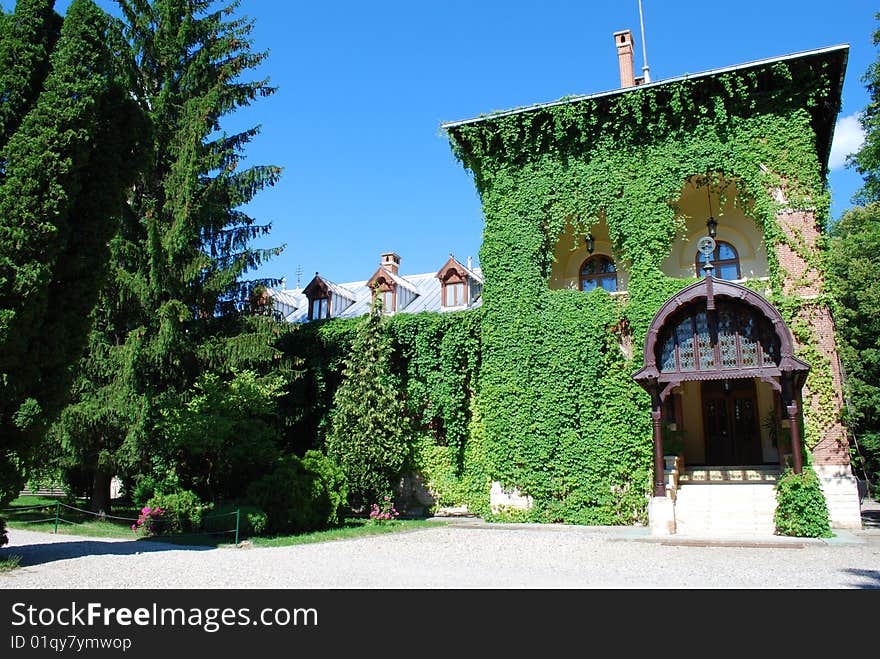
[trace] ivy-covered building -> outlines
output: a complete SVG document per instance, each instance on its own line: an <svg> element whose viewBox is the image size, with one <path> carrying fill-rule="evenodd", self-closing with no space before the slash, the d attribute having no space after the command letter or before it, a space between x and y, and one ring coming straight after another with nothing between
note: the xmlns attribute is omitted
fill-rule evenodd
<svg viewBox="0 0 880 659"><path fill-rule="evenodd" d="M480 257L484 281L479 376L474 392L468 438L457 472L471 510L548 521L609 524L649 519L658 534L699 528L701 521L685 508L684 489L701 481L741 481L732 498L748 516L751 485L768 487L785 465L817 471L834 526L860 527L858 489L850 465L850 447L841 416L843 397L832 315L823 275L824 228L828 218L827 166L849 47L834 46L656 82L633 78L631 33L616 33L622 88L443 124L456 155L473 175L486 218ZM772 517L755 510L757 528L772 531Z"/></svg>

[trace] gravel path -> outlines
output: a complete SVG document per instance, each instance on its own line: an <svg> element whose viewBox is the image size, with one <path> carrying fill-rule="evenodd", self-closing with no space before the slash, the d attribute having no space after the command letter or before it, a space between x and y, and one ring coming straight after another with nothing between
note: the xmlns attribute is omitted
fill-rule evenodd
<svg viewBox="0 0 880 659"><path fill-rule="evenodd" d="M22 568L0 575L1 588L508 588L880 588L880 529L844 533L830 541L767 538L762 541L704 541L677 539L665 544L649 537L646 529L531 525L488 525L472 520L404 533L281 548L203 548L107 539L98 539L11 530L10 545L0 550L0 555L22 555Z"/></svg>

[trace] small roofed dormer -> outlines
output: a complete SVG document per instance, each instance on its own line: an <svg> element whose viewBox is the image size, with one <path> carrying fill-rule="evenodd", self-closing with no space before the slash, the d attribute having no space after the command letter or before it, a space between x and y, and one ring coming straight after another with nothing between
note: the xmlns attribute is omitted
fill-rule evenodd
<svg viewBox="0 0 880 659"><path fill-rule="evenodd" d="M383 314L392 314L402 310L418 295L418 289L399 275L401 256L393 252L387 252L382 254L379 268L365 284L370 289L378 288L382 303Z"/></svg>
<svg viewBox="0 0 880 659"><path fill-rule="evenodd" d="M469 308L481 295L482 287L482 278L470 268L465 266L454 258L451 253L449 258L436 275L441 285L441 310L448 310Z"/></svg>
<svg viewBox="0 0 880 659"><path fill-rule="evenodd" d="M329 318L333 315L338 315L355 302L356 296L347 289L323 278L316 272L315 276L302 291L308 301L308 320L319 320Z"/></svg>

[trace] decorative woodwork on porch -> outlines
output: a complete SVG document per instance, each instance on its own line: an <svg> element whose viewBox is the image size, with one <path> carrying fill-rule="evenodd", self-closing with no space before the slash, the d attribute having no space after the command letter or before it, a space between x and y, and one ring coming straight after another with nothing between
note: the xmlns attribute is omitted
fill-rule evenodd
<svg viewBox="0 0 880 659"><path fill-rule="evenodd" d="M644 367L632 376L651 395L654 436L654 496L666 496L663 476L662 425L664 402L674 388L686 381L717 382L758 379L768 383L780 394L791 424L794 469L798 474L802 469L800 438L800 392L810 366L794 356L791 334L778 311L760 295L741 285L716 279L710 275L671 297L656 314L645 338Z"/></svg>

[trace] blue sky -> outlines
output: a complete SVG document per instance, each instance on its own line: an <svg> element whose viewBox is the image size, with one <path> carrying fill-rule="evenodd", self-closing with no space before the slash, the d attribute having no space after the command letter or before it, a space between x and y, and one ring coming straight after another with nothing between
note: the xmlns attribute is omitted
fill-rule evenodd
<svg viewBox="0 0 880 659"><path fill-rule="evenodd" d="M301 267L303 285L317 272L339 283L370 277L383 251L394 250L402 256L401 274L437 271L451 251L461 259L478 255L483 223L479 202L470 175L456 162L439 128L441 122L473 117L491 111L613 89L620 85L613 31L631 28L636 38L636 69L642 66L638 0L599 2L564 0L389 0L384 2L243 0L240 12L256 19L255 48L271 51L259 74L269 76L280 91L226 121L229 131L260 123L264 131L247 150L250 163L273 163L285 168L281 183L259 195L247 210L261 221L274 224L270 244L286 244L285 252L261 269L260 275L286 278L292 288ZM738 3L643 0L649 64L652 81L842 43L851 45L840 118L851 117L866 105L868 97L860 78L877 55L871 40L878 5L869 1L743 0ZM837 164L830 175L834 218L849 206L860 177ZM858 123L851 119L838 125L836 145L858 146ZM60 0L57 7L62 13L69 2ZM7 10L13 2L0 0Z"/></svg>

